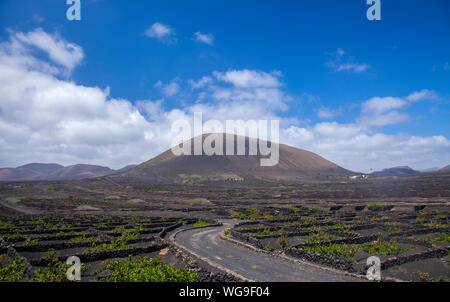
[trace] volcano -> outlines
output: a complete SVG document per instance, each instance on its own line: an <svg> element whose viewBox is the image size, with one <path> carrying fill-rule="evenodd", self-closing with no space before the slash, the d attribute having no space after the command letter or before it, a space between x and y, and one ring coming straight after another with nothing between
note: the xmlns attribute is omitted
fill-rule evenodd
<svg viewBox="0 0 450 302"><path fill-rule="evenodd" d="M261 166L261 159L269 157L261 154L259 147L256 155L249 155L249 145L258 141L257 139L245 137L245 155L211 155L206 155L203 150L202 155L182 155L176 156L170 149L151 159L125 172L106 176L110 179L119 183L133 184L148 183L180 183L184 184L213 181L244 182L267 181L284 181L291 182L346 177L354 173L333 163L314 153L282 144L279 144L279 162L273 166ZM209 134L205 134L200 137L192 138L190 142L192 152L194 147L194 141L201 139L202 143ZM224 154L226 149L226 143L232 136L227 133L223 148ZM234 136L234 146L236 152L237 142L238 136ZM268 146L276 146L268 142ZM261 141L266 144L266 141Z"/></svg>

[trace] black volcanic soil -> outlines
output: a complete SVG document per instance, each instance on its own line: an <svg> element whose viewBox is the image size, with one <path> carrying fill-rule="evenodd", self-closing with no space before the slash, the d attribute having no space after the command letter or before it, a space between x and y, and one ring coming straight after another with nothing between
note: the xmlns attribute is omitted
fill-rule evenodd
<svg viewBox="0 0 450 302"><path fill-rule="evenodd" d="M441 172L407 176L376 177L358 180L317 180L299 183L211 181L194 185L137 183L133 185L122 185L107 177L77 181L0 183L0 220L8 222L13 216L22 221L21 214L36 213L30 217L40 218L46 216L64 217L69 220L75 217L87 217L85 227L93 226L90 220L112 217L105 227L114 228L114 218L127 220L133 217L149 218L156 221L173 218L179 220L188 219L210 221L215 219L230 218L252 220L260 225L254 236L268 224L274 224L275 229L291 231L291 223L297 221L304 226L300 233L289 235L290 245L302 244L309 235L303 231L311 232L320 229L330 233L338 239L354 236L364 237L401 232L410 243L401 243L402 247L411 247L410 253L428 252L429 247L411 243L411 240L420 240L425 236L448 234L450 190L450 174ZM386 276L414 281L426 279L418 273L429 273L430 277L436 279L443 276L448 264L441 258L426 258L391 266L385 269ZM357 228L347 233L329 229L330 224L357 224ZM281 250L278 235L274 237L258 238L262 243ZM445 242L433 242L433 250L448 246ZM55 227L54 233L69 222L62 220ZM203 267L206 276L214 270ZM359 253L358 264L366 256ZM431 232L425 233L418 228L427 228ZM49 243L55 243L55 239L47 238ZM313 257L311 261L324 261ZM296 213L292 208L302 209ZM433 229L437 226L445 229Z"/></svg>

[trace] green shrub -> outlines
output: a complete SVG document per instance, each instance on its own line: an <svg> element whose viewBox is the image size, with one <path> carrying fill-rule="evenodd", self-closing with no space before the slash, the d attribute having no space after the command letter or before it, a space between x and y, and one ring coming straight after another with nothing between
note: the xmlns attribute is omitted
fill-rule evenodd
<svg viewBox="0 0 450 302"><path fill-rule="evenodd" d="M25 262L18 258L15 258L10 264L4 267L1 264L1 260L0 263L0 282L16 282L24 279L26 274L27 266ZM5 254L0 257L3 260L6 256L6 254Z"/></svg>
<svg viewBox="0 0 450 302"><path fill-rule="evenodd" d="M439 233L441 234L436 234L433 236L426 236L423 238L421 239L428 241L436 241L445 242L449 243L450 241L450 233Z"/></svg>
<svg viewBox="0 0 450 302"><path fill-rule="evenodd" d="M193 227L200 227L212 225L213 223L202 221L204 220L199 219L194 225L193 223Z"/></svg>
<svg viewBox="0 0 450 302"><path fill-rule="evenodd" d="M298 207L288 206L280 206L279 208L289 209L295 212L297 212L301 210L302 209L296 208Z"/></svg>
<svg viewBox="0 0 450 302"><path fill-rule="evenodd" d="M107 251L118 250L122 250L127 249L133 245L127 245L125 241L121 240L115 240L110 243L106 243L98 244L98 245L94 242L91 248L87 248L84 252L85 253L91 253Z"/></svg>
<svg viewBox="0 0 450 302"><path fill-rule="evenodd" d="M12 221L6 221L0 220L0 228L12 228L14 227L14 223L13 225Z"/></svg>
<svg viewBox="0 0 450 302"><path fill-rule="evenodd" d="M308 247L304 247L305 250L319 254L323 255L327 255L341 257L351 260L356 252L358 251L358 248L351 248L349 247L345 244L334 244L331 243L327 245L316 245Z"/></svg>
<svg viewBox="0 0 450 302"><path fill-rule="evenodd" d="M259 236L267 236L271 234L271 233L270 229L266 228L263 230L258 231L256 235Z"/></svg>
<svg viewBox="0 0 450 302"><path fill-rule="evenodd" d="M397 242L393 239L389 240L391 241L386 241L382 239L376 240L378 241L363 244L362 247L366 252L372 255L394 255L402 253L409 250L409 248L403 248L397 247Z"/></svg>
<svg viewBox="0 0 450 302"><path fill-rule="evenodd" d="M319 211L323 211L324 210L323 207L319 206L313 206L308 209L311 211L315 211L315 212Z"/></svg>
<svg viewBox="0 0 450 302"><path fill-rule="evenodd" d="M198 274L185 269L178 269L170 266L157 258L150 259L143 256L139 256L133 259L130 255L126 260L118 260L107 263L102 270L108 269L114 271L110 276L99 279L100 282L197 282L200 280Z"/></svg>
<svg viewBox="0 0 450 302"><path fill-rule="evenodd" d="M288 240L286 236L284 235L280 236L277 240L277 241L283 249L289 246L290 245Z"/></svg>
<svg viewBox="0 0 450 302"><path fill-rule="evenodd" d="M269 252L273 252L274 251L274 247L273 247L270 245L266 245L264 249L265 251Z"/></svg>
<svg viewBox="0 0 450 302"><path fill-rule="evenodd" d="M311 233L308 235L308 239L306 239L306 242L311 243L319 242L324 241L329 241L334 239L335 237L332 235L328 235L323 232L323 231L319 231L316 233Z"/></svg>
<svg viewBox="0 0 450 302"><path fill-rule="evenodd" d="M436 279L429 275L429 273L425 272L418 272L418 275L421 281L424 282L450 282L450 278L446 277L447 276L441 276L437 278Z"/></svg>
<svg viewBox="0 0 450 302"><path fill-rule="evenodd" d="M24 245L27 246L34 245L38 243L39 241L39 239L35 238L37 239L32 239L29 237L24 241Z"/></svg>
<svg viewBox="0 0 450 302"><path fill-rule="evenodd" d="M381 210L383 206L379 204L371 204L373 205L369 205L367 206L368 210L373 211L379 211Z"/></svg>
<svg viewBox="0 0 450 302"><path fill-rule="evenodd" d="M239 212L235 212L234 214L233 212L232 219L234 219L245 220L247 217L247 215L243 213Z"/></svg>
<svg viewBox="0 0 450 302"><path fill-rule="evenodd" d="M442 224L438 222L434 221L430 221L429 223L423 223L422 225L426 226L430 228L446 228L450 226L447 224Z"/></svg>

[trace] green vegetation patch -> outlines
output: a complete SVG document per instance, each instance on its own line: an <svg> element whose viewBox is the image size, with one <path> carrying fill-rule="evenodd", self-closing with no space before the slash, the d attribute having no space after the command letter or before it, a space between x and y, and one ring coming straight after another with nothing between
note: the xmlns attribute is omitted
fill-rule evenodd
<svg viewBox="0 0 450 302"><path fill-rule="evenodd" d="M213 225L213 223L202 221L204 220L199 219L194 225L193 223L193 227L201 227L206 226Z"/></svg>
<svg viewBox="0 0 450 302"><path fill-rule="evenodd" d="M267 236L272 234L273 233L269 230L271 229L265 228L262 230L258 231L256 235L259 236Z"/></svg>
<svg viewBox="0 0 450 302"><path fill-rule="evenodd" d="M26 246L35 245L39 242L39 239L35 238L36 239L31 239L29 236L24 242L25 247Z"/></svg>
<svg viewBox="0 0 450 302"><path fill-rule="evenodd" d="M0 220L0 229L5 228L12 228L16 226L11 222L13 221L8 221Z"/></svg>
<svg viewBox="0 0 450 302"><path fill-rule="evenodd" d="M98 279L101 282L199 282L200 280L198 274L185 269L178 269L170 266L162 261L158 258L151 259L143 256L139 256L133 259L130 255L126 260L118 260L107 263L101 270L112 270L113 272L110 276Z"/></svg>
<svg viewBox="0 0 450 302"><path fill-rule="evenodd" d="M2 264L6 257L6 254L2 254L1 256L0 254L0 282L16 282L24 279L26 275L27 267L26 263L22 260L18 258L15 258L12 262L5 266Z"/></svg>
<svg viewBox="0 0 450 302"><path fill-rule="evenodd" d="M314 243L326 241L330 241L336 238L335 237L335 236L327 234L322 231L320 231L316 233L310 233L305 241L309 243Z"/></svg>
<svg viewBox="0 0 450 302"><path fill-rule="evenodd" d="M317 211L322 211L324 210L323 207L319 206L313 206L309 208L310 211L319 212Z"/></svg>
<svg viewBox="0 0 450 302"><path fill-rule="evenodd" d="M433 278L433 277L428 274L430 273L424 272L418 272L419 279L423 282L450 282L450 278L449 278L445 276L440 276L437 278Z"/></svg>
<svg viewBox="0 0 450 302"><path fill-rule="evenodd" d="M269 245L266 245L264 248L265 251L269 252L273 252L275 250L273 246Z"/></svg>
<svg viewBox="0 0 450 302"><path fill-rule="evenodd" d="M108 251L117 250L122 250L127 249L133 246L133 244L127 244L127 241L140 238L140 234L132 229L126 229L128 230L123 229L123 230L120 236L119 236L114 240L109 243L104 243L98 244L95 242L92 243L92 247L85 250L84 253L88 253Z"/></svg>
<svg viewBox="0 0 450 302"><path fill-rule="evenodd" d="M278 244L279 242L280 247L284 249L288 247L289 245L290 247L290 244L286 236L285 235L281 235L277 240Z"/></svg>
<svg viewBox="0 0 450 302"><path fill-rule="evenodd" d="M358 248L352 248L345 244L334 244L331 243L327 245L316 245L308 247L303 247L305 250L316 253L322 255L327 255L341 257L351 260L355 254L358 250Z"/></svg>
<svg viewBox="0 0 450 302"><path fill-rule="evenodd" d="M447 224L443 224L435 221L431 221L428 223L423 223L421 224L429 228L447 228L450 226Z"/></svg>
<svg viewBox="0 0 450 302"><path fill-rule="evenodd" d="M101 252L106 251L121 250L128 249L128 248L133 245L128 245L123 241L119 240L115 240L110 243L107 243L97 244L94 242L91 248L87 248L84 252L85 254L90 253Z"/></svg>
<svg viewBox="0 0 450 302"><path fill-rule="evenodd" d="M31 282L71 282L67 278L67 272L71 265L66 263L59 260L54 249L50 249L48 253L44 257L52 260L47 266L43 267L39 267L35 272L35 277L29 280ZM81 264L81 273L82 273L89 269L90 265Z"/></svg>
<svg viewBox="0 0 450 302"><path fill-rule="evenodd" d="M407 251L411 249L412 248L401 248L397 246L397 242L393 239L392 239L388 241L381 239L376 240L378 241L363 244L362 247L366 252L372 255L396 255Z"/></svg>
<svg viewBox="0 0 450 302"><path fill-rule="evenodd" d="M381 211L381 210L383 206L379 204L371 204L373 205L369 205L367 206L368 210L373 211Z"/></svg>
<svg viewBox="0 0 450 302"><path fill-rule="evenodd" d="M431 235L421 238L422 240L431 241L436 241L449 243L450 241L450 233L441 233L439 234Z"/></svg>
<svg viewBox="0 0 450 302"><path fill-rule="evenodd" d="M287 206L281 206L278 208L285 209L289 209L295 212L301 211L301 209L293 206L289 206L285 205Z"/></svg>
<svg viewBox="0 0 450 302"><path fill-rule="evenodd" d="M245 220L247 217L247 215L243 213L239 212L233 212L232 215L232 219Z"/></svg>

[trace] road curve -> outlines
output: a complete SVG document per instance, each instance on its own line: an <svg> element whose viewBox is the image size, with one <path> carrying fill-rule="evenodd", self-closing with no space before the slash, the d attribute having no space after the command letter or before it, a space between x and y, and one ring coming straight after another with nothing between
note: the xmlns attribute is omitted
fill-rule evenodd
<svg viewBox="0 0 450 302"><path fill-rule="evenodd" d="M247 248L219 238L224 229L232 227L237 222L229 220L223 220L223 227L217 227L194 229L180 232L175 236L174 241L183 248L197 255L207 259L210 264L220 268L223 267L236 273L250 280L264 282L305 282L309 281L316 282L349 282L362 281L362 279L350 276L340 272L323 268L306 263L295 263L291 261L266 254L257 252Z"/></svg>

